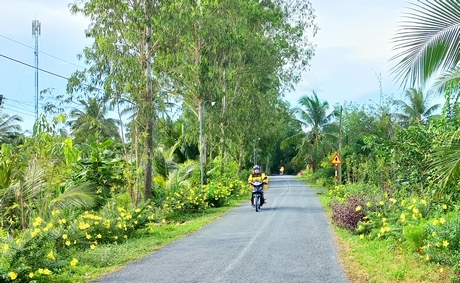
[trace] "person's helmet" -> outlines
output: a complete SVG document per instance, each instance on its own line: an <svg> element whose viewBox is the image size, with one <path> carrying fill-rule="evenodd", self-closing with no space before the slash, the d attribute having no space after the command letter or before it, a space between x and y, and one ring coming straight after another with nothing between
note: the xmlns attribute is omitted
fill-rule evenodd
<svg viewBox="0 0 460 283"><path fill-rule="evenodd" d="M253 167L253 171L256 173L260 173L260 166L258 165L254 165Z"/></svg>

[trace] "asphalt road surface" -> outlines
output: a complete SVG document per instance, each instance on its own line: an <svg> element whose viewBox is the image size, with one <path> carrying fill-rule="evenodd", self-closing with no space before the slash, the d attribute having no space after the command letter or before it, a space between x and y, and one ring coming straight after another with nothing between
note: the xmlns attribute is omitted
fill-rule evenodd
<svg viewBox="0 0 460 283"><path fill-rule="evenodd" d="M264 192L267 202L258 213L250 206L249 201L237 207L220 219L185 237L113 273L107 275L98 282L118 282L189 283L205 283L209 282L222 283L258 282L265 283L291 283L295 282L304 283L335 283L348 282L338 259L338 255L331 228L324 211L315 192L303 183L290 176L270 176L269 189Z"/></svg>

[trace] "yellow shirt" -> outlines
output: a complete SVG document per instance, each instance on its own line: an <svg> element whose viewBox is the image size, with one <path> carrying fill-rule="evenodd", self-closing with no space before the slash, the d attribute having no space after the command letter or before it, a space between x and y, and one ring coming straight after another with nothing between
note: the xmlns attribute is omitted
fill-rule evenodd
<svg viewBox="0 0 460 283"><path fill-rule="evenodd" d="M261 175L252 176L255 174L250 174L248 178L248 182L260 181L264 181L264 179L267 183L263 185L263 189L268 189L268 178L264 173L259 174Z"/></svg>

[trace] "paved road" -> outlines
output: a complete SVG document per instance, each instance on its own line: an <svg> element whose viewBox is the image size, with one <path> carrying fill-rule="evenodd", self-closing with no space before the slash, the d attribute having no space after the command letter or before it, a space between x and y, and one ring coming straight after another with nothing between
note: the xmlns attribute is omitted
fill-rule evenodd
<svg viewBox="0 0 460 283"><path fill-rule="evenodd" d="M333 240L331 228L324 211L315 192L292 176L270 176L270 188L264 193L268 203L257 214L248 202L236 208L222 218L196 232L181 239L103 278L100 282L115 282L196 283L231 283L249 282L256 283L291 283L295 282L304 283L335 283L348 282L338 259L336 247Z"/></svg>

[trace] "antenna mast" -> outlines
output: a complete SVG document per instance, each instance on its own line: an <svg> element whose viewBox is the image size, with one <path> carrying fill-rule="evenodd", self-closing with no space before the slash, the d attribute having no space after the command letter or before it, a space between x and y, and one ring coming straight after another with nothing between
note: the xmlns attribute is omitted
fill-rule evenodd
<svg viewBox="0 0 460 283"><path fill-rule="evenodd" d="M41 34L41 23L37 20L33 20L32 23L32 34L35 38L35 49L34 53L35 57L35 120L38 120L38 38Z"/></svg>

